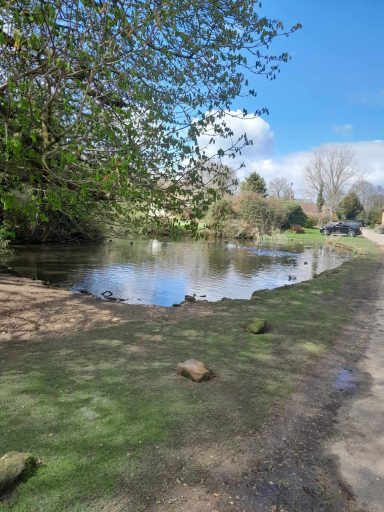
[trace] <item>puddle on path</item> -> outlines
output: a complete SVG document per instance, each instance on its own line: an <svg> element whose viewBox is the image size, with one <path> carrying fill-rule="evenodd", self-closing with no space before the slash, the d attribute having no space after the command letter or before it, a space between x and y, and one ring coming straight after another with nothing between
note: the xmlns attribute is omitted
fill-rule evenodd
<svg viewBox="0 0 384 512"><path fill-rule="evenodd" d="M336 378L333 384L334 389L338 391L352 392L356 391L358 383L356 379L355 373L352 369L344 368L339 368Z"/></svg>

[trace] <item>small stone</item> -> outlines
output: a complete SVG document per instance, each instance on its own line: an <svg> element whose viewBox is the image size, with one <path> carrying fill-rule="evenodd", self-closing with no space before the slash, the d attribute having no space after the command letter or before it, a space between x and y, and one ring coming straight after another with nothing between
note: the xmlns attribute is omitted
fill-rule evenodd
<svg viewBox="0 0 384 512"><path fill-rule="evenodd" d="M213 376L213 372L207 369L203 363L194 359L190 359L183 362L177 364L177 370L178 374L188 378L195 382L200 382L211 379Z"/></svg>
<svg viewBox="0 0 384 512"><path fill-rule="evenodd" d="M255 334L261 334L265 332L266 328L266 320L264 319L253 319L246 327L246 331Z"/></svg>
<svg viewBox="0 0 384 512"><path fill-rule="evenodd" d="M31 475L31 474L37 465L37 460L30 453L18 452L13 451L8 453L7 453L0 458L0 493L11 487L22 478L26 478Z"/></svg>

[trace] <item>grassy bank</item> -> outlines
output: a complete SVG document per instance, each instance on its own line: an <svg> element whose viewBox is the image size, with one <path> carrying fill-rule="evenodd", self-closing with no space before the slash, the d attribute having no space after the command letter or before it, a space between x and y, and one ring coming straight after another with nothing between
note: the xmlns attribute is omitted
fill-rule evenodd
<svg viewBox="0 0 384 512"><path fill-rule="evenodd" d="M179 481L191 485L206 479L222 454L236 449L241 438L260 428L268 413L289 395L307 366L316 358L324 354L354 313L349 299L374 278L378 257L375 247L363 238L343 238L342 242L365 253L357 256L337 270L312 281L260 294L252 301L226 301L210 304L195 304L198 314L185 316L179 321L159 318L149 323L135 322L89 330L70 337L45 337L29 343L7 343L0 346L1 373L0 378L0 453L15 450L30 451L44 462L35 475L0 504L1 510L26 511L59 511L144 510L147 504L156 502L162 491ZM176 375L175 367L178 362L192 357L203 361L218 375L213 381L196 384ZM257 336L246 331L243 327L253 318L266 318L269 331ZM318 238L318 232L292 236L306 244Z"/></svg>

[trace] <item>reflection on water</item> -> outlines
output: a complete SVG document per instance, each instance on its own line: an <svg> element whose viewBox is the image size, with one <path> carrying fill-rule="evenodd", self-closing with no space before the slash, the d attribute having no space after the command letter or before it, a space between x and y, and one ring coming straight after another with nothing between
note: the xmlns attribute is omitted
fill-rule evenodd
<svg viewBox="0 0 384 512"><path fill-rule="evenodd" d="M340 368L337 374L336 378L334 382L334 388L339 391L352 392L357 389L358 383L352 369Z"/></svg>
<svg viewBox="0 0 384 512"><path fill-rule="evenodd" d="M242 244L225 244L220 242L172 241L137 241L116 240L97 245L65 246L46 245L18 247L11 263L17 272L25 276L52 282L75 291L85 290L99 296L108 289L114 297L123 299L129 303L155 304L168 306L183 300L185 295L197 294L197 298L203 296L212 301L219 300L224 297L249 299L254 290L277 287L310 279L314 274L337 266L350 257L323 246L316 247L290 246L261 246Z"/></svg>

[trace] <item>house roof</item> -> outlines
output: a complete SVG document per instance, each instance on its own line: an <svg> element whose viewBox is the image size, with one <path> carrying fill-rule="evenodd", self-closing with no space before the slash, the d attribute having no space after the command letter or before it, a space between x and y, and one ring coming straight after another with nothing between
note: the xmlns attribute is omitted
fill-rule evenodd
<svg viewBox="0 0 384 512"><path fill-rule="evenodd" d="M301 200L297 200L297 201L300 205L305 213L307 214L314 215L318 215L319 212L318 211L317 204L309 201Z"/></svg>

